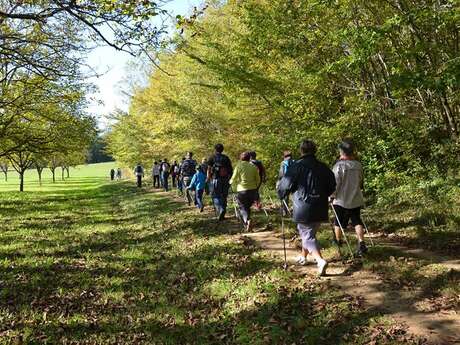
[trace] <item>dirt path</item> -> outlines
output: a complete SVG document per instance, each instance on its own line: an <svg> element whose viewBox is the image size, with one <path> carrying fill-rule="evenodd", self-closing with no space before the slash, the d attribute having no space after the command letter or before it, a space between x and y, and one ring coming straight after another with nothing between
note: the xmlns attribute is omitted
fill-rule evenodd
<svg viewBox="0 0 460 345"><path fill-rule="evenodd" d="M433 311L427 310L421 291L414 289L407 290L394 288L379 275L359 266L361 265L343 264L339 262L331 262L328 269L328 275L324 279L329 279L332 284L338 285L347 293L363 298L366 306L379 311L406 325L410 333L426 338L428 344L460 344L460 316L456 310L445 310ZM269 252L272 256L283 260L283 243L278 233L271 231L264 231L243 235L253 241L255 245ZM460 260L448 260L433 253L422 250L412 250L402 247L398 247L407 256L413 258L429 258L435 263L440 263L454 270L460 270ZM302 266L295 266L295 259L299 252L291 242L287 242L287 258L290 270L297 272L301 275L316 275L316 265ZM395 245L386 243L385 245Z"/></svg>

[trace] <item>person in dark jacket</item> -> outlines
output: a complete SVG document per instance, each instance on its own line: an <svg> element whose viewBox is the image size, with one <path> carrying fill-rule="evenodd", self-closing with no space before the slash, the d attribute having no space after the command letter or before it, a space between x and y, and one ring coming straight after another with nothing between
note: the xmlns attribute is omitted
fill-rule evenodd
<svg viewBox="0 0 460 345"><path fill-rule="evenodd" d="M182 163L180 167L180 173L182 177L183 188L184 187L185 188L185 192L188 204L190 206L193 199L191 194L190 193L189 187L193 177L195 175L196 171L197 163L193 158L193 152L189 152L186 154L186 158Z"/></svg>
<svg viewBox="0 0 460 345"><path fill-rule="evenodd" d="M287 195L292 194L293 204L293 219L297 226L302 242L302 255L304 262L299 261L299 263L304 264L309 253L316 260L318 267L318 274L321 276L325 274L328 265L327 261L322 258L320 248L316 239L316 232L320 226L320 223L328 220L328 197L334 193L336 185L334 174L325 164L317 160L315 156L316 150L316 146L314 142L310 140L304 140L300 147L302 157L289 168L281 179L278 186L278 196L282 201Z"/></svg>
<svg viewBox="0 0 460 345"><path fill-rule="evenodd" d="M231 161L227 155L223 154L224 148L223 144L216 144L214 148L215 150L215 154L209 158L207 163L208 165L207 180L209 184L210 191L214 206L218 216L218 220L220 221L224 220L227 207L227 201L230 184L228 184L233 173Z"/></svg>

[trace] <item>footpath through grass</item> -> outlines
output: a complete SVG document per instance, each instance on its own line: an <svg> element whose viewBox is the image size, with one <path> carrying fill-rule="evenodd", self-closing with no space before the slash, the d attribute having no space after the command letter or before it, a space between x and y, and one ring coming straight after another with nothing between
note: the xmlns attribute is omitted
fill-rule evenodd
<svg viewBox="0 0 460 345"><path fill-rule="evenodd" d="M0 203L1 228L0 235L0 343L63 344L349 344L368 344L371 338L381 344L410 344L412 340L393 328L386 319L364 308L362 300L343 293L325 280L298 276L281 270L279 264L260 251L229 233L225 225L219 225L207 214L200 215L169 195L137 189L131 181L110 183L105 176L107 167L91 166L80 171L79 175L57 186L38 187L32 192L18 193L3 187Z"/></svg>

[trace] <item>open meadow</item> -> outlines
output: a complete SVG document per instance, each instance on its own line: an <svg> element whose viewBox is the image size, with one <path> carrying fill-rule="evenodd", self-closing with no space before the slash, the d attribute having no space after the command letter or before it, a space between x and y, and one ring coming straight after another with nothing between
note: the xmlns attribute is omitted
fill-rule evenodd
<svg viewBox="0 0 460 345"><path fill-rule="evenodd" d="M317 279L314 274L301 274L295 270L283 271L279 260L271 253L258 247L249 237L240 235L235 219L219 224L213 219L210 211L200 214L188 207L172 193L154 192L149 188L137 189L132 181L110 182L106 174L114 163L85 166L71 170L71 178L51 184L47 175L41 188L28 174L26 178L26 193L17 193L15 178L11 174L8 184L1 183L0 216L2 220L0 235L0 344L245 344L370 344L370 339L375 339L378 344L421 344L419 338L411 335L380 308L366 307L365 296L353 295L328 279ZM421 260L409 271L398 271L400 287L420 268L425 268L426 286L445 298L453 295L452 285L459 277L437 265L435 275ZM379 247L364 265L364 269L381 270L386 277L392 277L390 254L397 257L395 250L387 254ZM328 232L324 231L321 237L322 246L329 247ZM334 248L328 248L327 255L334 256Z"/></svg>

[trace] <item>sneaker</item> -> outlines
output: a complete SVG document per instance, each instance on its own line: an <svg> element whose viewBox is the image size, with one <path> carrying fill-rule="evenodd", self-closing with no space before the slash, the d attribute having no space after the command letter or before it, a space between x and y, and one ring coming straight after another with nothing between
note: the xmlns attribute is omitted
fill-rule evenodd
<svg viewBox="0 0 460 345"><path fill-rule="evenodd" d="M299 255L296 259L296 264L301 265L302 265L302 266L306 264L307 262L306 258L302 255Z"/></svg>
<svg viewBox="0 0 460 345"><path fill-rule="evenodd" d="M359 256L361 256L367 253L368 251L368 249L364 241L360 241L358 246L357 253L355 253Z"/></svg>
<svg viewBox="0 0 460 345"><path fill-rule="evenodd" d="M326 274L326 270L328 265L328 262L326 260L322 259L318 262L317 267L318 265L318 276L324 276Z"/></svg>

